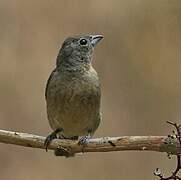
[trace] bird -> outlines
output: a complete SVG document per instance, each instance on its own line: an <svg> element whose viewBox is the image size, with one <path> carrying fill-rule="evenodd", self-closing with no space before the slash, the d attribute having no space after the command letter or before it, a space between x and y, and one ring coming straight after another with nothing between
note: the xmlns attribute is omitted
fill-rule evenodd
<svg viewBox="0 0 181 180"><path fill-rule="evenodd" d="M78 140L78 145L86 145L95 132L99 125L102 118L101 109L101 88L100 81L98 75L96 71L92 65L93 53L96 46L104 37L101 35L80 35L66 38L61 47L59 51L58 55L56 59L56 66L50 75L47 81L45 92L46 105L48 121L50 126L53 131L46 138L44 143L46 152L51 141L56 138L65 139ZM55 151L55 155L61 155L70 156L62 152Z"/></svg>

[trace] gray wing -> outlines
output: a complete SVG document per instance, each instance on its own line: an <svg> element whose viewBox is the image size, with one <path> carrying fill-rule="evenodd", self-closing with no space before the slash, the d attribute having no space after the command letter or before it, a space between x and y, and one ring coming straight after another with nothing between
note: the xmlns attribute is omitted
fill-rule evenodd
<svg viewBox="0 0 181 180"><path fill-rule="evenodd" d="M56 71L56 69L54 69L50 75L47 81L45 91L45 97L47 100L47 96L48 88L49 84L53 76Z"/></svg>

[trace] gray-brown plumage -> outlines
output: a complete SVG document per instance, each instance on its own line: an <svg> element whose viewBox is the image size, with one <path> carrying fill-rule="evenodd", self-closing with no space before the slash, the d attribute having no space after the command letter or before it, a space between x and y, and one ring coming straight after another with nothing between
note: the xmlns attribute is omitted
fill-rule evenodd
<svg viewBox="0 0 181 180"><path fill-rule="evenodd" d="M51 140L57 137L62 138L75 139L79 139L80 144L86 143L88 138L92 136L99 125L101 119L100 106L100 101L101 95L100 84L98 76L96 72L93 68L91 64L93 52L95 45L104 37L100 35L91 35L87 36L82 36L70 37L65 40L61 48L57 57L56 67L51 74L48 80L45 93L47 106L47 112L49 123L53 131L47 138L45 142L46 150Z"/></svg>

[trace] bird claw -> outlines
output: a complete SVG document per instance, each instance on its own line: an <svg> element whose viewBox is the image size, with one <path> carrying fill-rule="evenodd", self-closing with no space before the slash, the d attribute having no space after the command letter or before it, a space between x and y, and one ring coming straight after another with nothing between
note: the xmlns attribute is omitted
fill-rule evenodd
<svg viewBox="0 0 181 180"><path fill-rule="evenodd" d="M45 140L44 145L47 153L48 150L48 147L52 140L55 139L56 139L56 134L51 133L53 134L48 135Z"/></svg>
<svg viewBox="0 0 181 180"><path fill-rule="evenodd" d="M45 140L44 145L47 153L48 150L48 147L52 140L57 138L57 133L61 132L62 130L63 129L58 129L56 130L47 136Z"/></svg>

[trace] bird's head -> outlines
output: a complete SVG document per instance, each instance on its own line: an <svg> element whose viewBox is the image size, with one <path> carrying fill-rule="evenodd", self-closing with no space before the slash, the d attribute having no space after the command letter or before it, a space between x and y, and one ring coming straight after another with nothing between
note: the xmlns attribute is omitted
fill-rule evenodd
<svg viewBox="0 0 181 180"><path fill-rule="evenodd" d="M74 66L84 64L90 64L91 62L92 57L94 48L103 37L102 35L88 35L86 36L80 36L70 37L65 40L59 52L57 59L57 66L61 65L62 64L66 64L70 66Z"/></svg>

